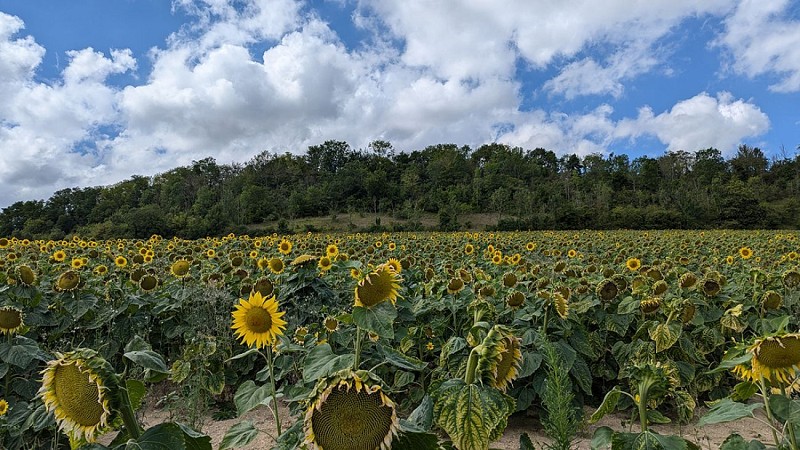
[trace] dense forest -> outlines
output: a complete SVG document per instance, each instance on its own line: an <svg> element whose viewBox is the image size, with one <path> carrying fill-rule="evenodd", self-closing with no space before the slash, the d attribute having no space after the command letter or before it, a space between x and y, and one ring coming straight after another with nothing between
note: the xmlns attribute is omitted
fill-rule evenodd
<svg viewBox="0 0 800 450"><path fill-rule="evenodd" d="M112 186L63 189L45 201L19 201L0 211L0 236L57 239L76 233L88 238L145 237L154 234L192 238L230 233L289 232L288 219L349 213L389 214L400 221L391 226L395 229L416 230L423 226L415 219L425 212L438 214L438 230L457 230L465 225L458 219L469 212L489 212L498 214L497 229L713 228L800 228L800 156L768 159L760 148L741 145L734 156L726 160L718 149L668 152L659 157L591 154L582 158L573 154L561 156L541 148L530 150L491 143L475 149L445 143L410 152L396 152L388 141L375 141L366 149L354 149L340 140L309 147L304 155L261 153L243 164L219 164L211 157L152 177L136 176ZM371 229L382 230L378 222Z"/></svg>

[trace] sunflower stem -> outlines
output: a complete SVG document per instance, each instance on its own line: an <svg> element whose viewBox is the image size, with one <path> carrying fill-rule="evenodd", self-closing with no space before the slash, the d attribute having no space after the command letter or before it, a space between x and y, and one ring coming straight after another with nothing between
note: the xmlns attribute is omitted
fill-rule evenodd
<svg viewBox="0 0 800 450"><path fill-rule="evenodd" d="M354 371L359 371L361 349L362 343L362 338L363 332L358 325L356 330L355 345L355 352L354 363L353 367Z"/></svg>
<svg viewBox="0 0 800 450"><path fill-rule="evenodd" d="M120 409L119 411L126 429L132 439L137 439L142 435L142 430L136 418L127 389L126 387L120 386L119 392L120 400Z"/></svg>
<svg viewBox="0 0 800 450"><path fill-rule="evenodd" d="M780 448L780 441L778 437L777 433L774 427L775 421L769 403L769 393L766 387L766 384L763 376L759 375L759 385L764 401L765 411L768 418L771 426L771 430L775 444L776 448Z"/></svg>
<svg viewBox="0 0 800 450"><path fill-rule="evenodd" d="M791 446L792 450L798 450L797 441L794 429L794 424L788 422L788 433ZM788 398L787 395L785 386L781 384L780 389L781 395Z"/></svg>
<svg viewBox="0 0 800 450"><path fill-rule="evenodd" d="M472 384L475 380L477 370L479 355L478 349L482 346L477 346L471 350L468 361L465 376L465 383L468 385Z"/></svg>
<svg viewBox="0 0 800 450"><path fill-rule="evenodd" d="M281 424L279 412L278 408L278 404L276 392L276 386L274 372L274 368L273 353L271 345L267 345L267 359L269 371L272 394L273 406L273 414L276 422L277 434L279 437L282 433Z"/></svg>

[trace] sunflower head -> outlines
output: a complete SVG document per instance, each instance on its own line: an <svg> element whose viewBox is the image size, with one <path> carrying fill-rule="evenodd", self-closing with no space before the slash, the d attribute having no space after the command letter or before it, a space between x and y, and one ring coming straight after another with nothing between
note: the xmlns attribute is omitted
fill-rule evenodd
<svg viewBox="0 0 800 450"><path fill-rule="evenodd" d="M80 440L93 441L111 421L117 407L116 403L119 381L110 364L92 349L77 349L62 355L56 353L56 359L49 362L43 373L42 385L38 393L48 411L53 413L60 428L73 439Z"/></svg>
<svg viewBox="0 0 800 450"><path fill-rule="evenodd" d="M747 363L736 366L733 370L735 374L747 380L757 382L762 378L774 384L786 386L791 385L800 370L800 333L794 333L782 335L764 337L756 340L746 351L753 355L748 367Z"/></svg>
<svg viewBox="0 0 800 450"><path fill-rule="evenodd" d="M792 290L797 289L800 285L800 273L796 270L788 270L783 274L782 278L782 282L784 286L788 289Z"/></svg>
<svg viewBox="0 0 800 450"><path fill-rule="evenodd" d="M657 281L652 285L651 290L652 288L652 293L657 296L661 296L662 295L667 291L668 287L667 283L662 279Z"/></svg>
<svg viewBox="0 0 800 450"><path fill-rule="evenodd" d="M515 290L506 296L506 304L512 308L517 308L521 307L524 303L525 297L523 293Z"/></svg>
<svg viewBox="0 0 800 450"><path fill-rule="evenodd" d="M661 300L656 297L652 297L640 301L640 310L645 314L652 314L659 310L661 306Z"/></svg>
<svg viewBox="0 0 800 450"><path fill-rule="evenodd" d="M79 287L80 281L80 275L76 271L72 270L68 270L60 275L57 281L55 286L56 290L61 291L72 291Z"/></svg>
<svg viewBox="0 0 800 450"><path fill-rule="evenodd" d="M569 314L569 301L567 297L558 292L553 292L552 296L551 296L556 313L563 319L567 318Z"/></svg>
<svg viewBox="0 0 800 450"><path fill-rule="evenodd" d="M464 281L460 278L453 278L448 282L447 289L448 294L455 294L461 291L464 287Z"/></svg>
<svg viewBox="0 0 800 450"><path fill-rule="evenodd" d="M595 290L596 295L604 302L610 302L618 296L620 290L616 283L609 279L605 279L598 284Z"/></svg>
<svg viewBox="0 0 800 450"><path fill-rule="evenodd" d="M327 256L323 256L319 259L318 263L318 267L321 271L325 272L331 269L333 264L332 258Z"/></svg>
<svg viewBox="0 0 800 450"><path fill-rule="evenodd" d="M18 278L21 283L26 286L31 286L35 283L36 279L36 275L34 271L30 267L26 265L22 265L17 268L17 272Z"/></svg>
<svg viewBox="0 0 800 450"><path fill-rule="evenodd" d="M248 299L240 299L232 314L233 321L232 328L237 336L241 339L244 344L250 347L261 348L271 345L275 342L278 336L282 335L286 325L285 321L281 318L286 312L278 312L278 304L274 296L266 299L260 292L256 291L251 293Z"/></svg>
<svg viewBox="0 0 800 450"><path fill-rule="evenodd" d="M719 281L715 279L711 278L707 278L702 281L701 285L700 285L704 295L708 297L715 297L721 290L721 285Z"/></svg>
<svg viewBox="0 0 800 450"><path fill-rule="evenodd" d="M691 272L683 273L679 279L679 287L683 289L689 289L695 286L698 280L696 275Z"/></svg>
<svg viewBox="0 0 800 450"><path fill-rule="evenodd" d="M190 262L184 259L179 259L172 264L170 268L170 272L177 278L184 278L188 275L190 270L191 264Z"/></svg>
<svg viewBox="0 0 800 450"><path fill-rule="evenodd" d="M365 307L370 308L388 300L394 304L399 296L398 292L400 279L399 275L384 265L377 267L375 271L370 273L362 280L357 285L355 289L355 306Z"/></svg>
<svg viewBox="0 0 800 450"><path fill-rule="evenodd" d="M283 272L285 267L284 263L282 259L277 257L273 257L268 261L267 265L270 271L274 274L279 274Z"/></svg>
<svg viewBox="0 0 800 450"><path fill-rule="evenodd" d="M762 296L761 300L762 306L766 309L778 309L781 305L783 301L783 296L779 293L773 290L767 290Z"/></svg>
<svg viewBox="0 0 800 450"><path fill-rule="evenodd" d="M378 381L365 371L354 372L349 369L322 380L318 383L306 410L304 419L305 445L312 450L388 450L399 429L399 424L394 403L385 395Z"/></svg>
<svg viewBox="0 0 800 450"><path fill-rule="evenodd" d="M257 292L261 293L264 298L269 298L274 292L274 286L272 282L266 277L261 277L263 278L258 279L254 285L252 289Z"/></svg>
<svg viewBox="0 0 800 450"><path fill-rule="evenodd" d="M503 280L503 285L508 288L512 288L517 285L518 280L517 275L512 272L507 272L507 273L503 275L502 282Z"/></svg>
<svg viewBox="0 0 800 450"><path fill-rule="evenodd" d="M323 325L326 331L330 332L334 332L338 330L339 328L340 323L338 319L336 317L332 316L327 316L323 321Z"/></svg>
<svg viewBox="0 0 800 450"><path fill-rule="evenodd" d="M11 306L6 306L4 307L0 307L0 333L8 335L12 335L20 331L24 325L24 319L22 310L16 308Z"/></svg>
<svg viewBox="0 0 800 450"><path fill-rule="evenodd" d="M484 382L505 392L511 382L516 378L519 371L522 359L520 339L516 337L510 329L500 325L496 325L491 329L482 343L479 357L477 370Z"/></svg>
<svg viewBox="0 0 800 450"><path fill-rule="evenodd" d="M628 270L632 271L636 271L640 269L642 265L641 261L637 258L629 258L626 262L626 266Z"/></svg>
<svg viewBox="0 0 800 450"><path fill-rule="evenodd" d="M145 292L150 292L154 290L158 286L159 282L157 278L153 275L148 273L142 276L139 281L139 287Z"/></svg>

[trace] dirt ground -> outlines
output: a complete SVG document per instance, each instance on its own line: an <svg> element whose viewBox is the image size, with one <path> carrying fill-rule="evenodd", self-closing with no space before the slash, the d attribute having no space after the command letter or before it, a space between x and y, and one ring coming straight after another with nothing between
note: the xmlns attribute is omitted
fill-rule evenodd
<svg viewBox="0 0 800 450"><path fill-rule="evenodd" d="M704 450L716 450L731 433L740 433L746 440L757 439L766 442L772 439L764 424L754 419L742 419L731 423L711 425L699 428L694 424L680 426L676 424L662 425L655 425L651 428L661 434L669 434L678 435L696 443ZM243 449L252 450L270 448L273 441L270 435L275 433L275 423L270 412L265 407L247 413L243 418L217 421L208 417L201 430L212 438L212 448L217 448L226 432L230 427L242 420L253 420L257 429L265 432ZM508 426L503 436L497 441L491 444L491 448L506 450L518 450L520 434L527 433L537 449L542 448L549 440L543 431L537 418L515 415L510 418ZM618 413L606 416L599 423L586 427L578 435L572 447L577 450L589 450L593 431L600 426L608 426L616 430L630 431L630 415ZM165 410L146 408L143 419L147 427L170 420L169 413ZM288 409L283 408L281 412L282 423L285 429L294 421L289 416ZM698 410L696 416L702 416L704 411ZM587 407L586 417L593 411ZM634 424L633 432L638 429L638 425ZM105 436L110 441L114 436Z"/></svg>

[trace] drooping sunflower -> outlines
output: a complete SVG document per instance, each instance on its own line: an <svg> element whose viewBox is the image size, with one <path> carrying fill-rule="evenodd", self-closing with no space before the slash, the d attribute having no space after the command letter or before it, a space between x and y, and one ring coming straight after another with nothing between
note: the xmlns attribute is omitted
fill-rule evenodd
<svg viewBox="0 0 800 450"><path fill-rule="evenodd" d="M595 289L595 293L601 300L605 302L609 302L616 298L620 290L616 283L610 279L605 279L598 284Z"/></svg>
<svg viewBox="0 0 800 450"><path fill-rule="evenodd" d="M365 307L370 308L388 300L394 304L398 297L399 284L401 280L398 274L394 272L387 267L382 265L377 267L374 272L370 273L358 283L355 289L355 306Z"/></svg>
<svg viewBox="0 0 800 450"><path fill-rule="evenodd" d="M30 267L26 265L22 265L17 268L17 273L20 281L23 285L30 286L34 286L36 279L36 275L34 271Z"/></svg>
<svg viewBox="0 0 800 450"><path fill-rule="evenodd" d="M4 307L0 307L0 333L8 335L12 335L20 331L24 325L24 318L22 310L19 309L12 306L6 306Z"/></svg>
<svg viewBox="0 0 800 450"><path fill-rule="evenodd" d="M92 442L112 420L119 386L119 381L110 364L92 349L77 349L62 355L56 352L56 359L49 362L43 372L42 385L38 392L44 403L45 408L54 414L60 429L74 439L81 439Z"/></svg>
<svg viewBox="0 0 800 450"><path fill-rule="evenodd" d="M154 275L150 274L144 274L139 281L139 287L145 292L150 292L154 290L158 285L159 281Z"/></svg>
<svg viewBox="0 0 800 450"><path fill-rule="evenodd" d="M783 274L782 278L782 282L784 286L788 289L792 290L800 287L800 273L796 270L788 270Z"/></svg>
<svg viewBox="0 0 800 450"><path fill-rule="evenodd" d="M783 301L783 296L779 293L773 290L767 290L762 296L761 300L762 306L766 309L774 310L779 308Z"/></svg>
<svg viewBox="0 0 800 450"><path fill-rule="evenodd" d="M700 286L705 296L709 297L713 297L717 295L721 291L721 287L720 282L712 278L708 278L703 280Z"/></svg>
<svg viewBox="0 0 800 450"><path fill-rule="evenodd" d="M511 330L504 326L496 325L491 329L482 343L479 357L477 370L484 382L505 392L509 385L517 376L522 361L521 342L519 338L515 336Z"/></svg>
<svg viewBox="0 0 800 450"><path fill-rule="evenodd" d="M451 294L455 294L461 291L464 287L464 281L460 278L453 278L448 282L447 289L447 293Z"/></svg>
<svg viewBox="0 0 800 450"><path fill-rule="evenodd" d="M506 296L506 302L509 307L513 308L517 308L521 307L524 303L525 297L523 293L515 290Z"/></svg>
<svg viewBox="0 0 800 450"><path fill-rule="evenodd" d="M68 270L60 275L57 281L55 286L56 290L61 291L73 291L79 286L80 282L80 275L76 272L72 270Z"/></svg>
<svg viewBox="0 0 800 450"><path fill-rule="evenodd" d="M642 264L640 259L636 258L629 258L626 262L626 266L628 270L632 271L636 271L640 269Z"/></svg>
<svg viewBox="0 0 800 450"><path fill-rule="evenodd" d="M661 300L657 297L649 297L651 298L644 299L640 301L640 310L645 314L650 314L654 313L660 309L661 305Z"/></svg>
<svg viewBox="0 0 800 450"><path fill-rule="evenodd" d="M233 321L232 328L237 336L242 339L242 343L250 347L261 348L274 343L278 336L282 335L285 328L286 323L281 317L286 313L278 310L278 303L274 297L264 298L261 293L256 291L251 293L248 299L241 299L232 314Z"/></svg>
<svg viewBox="0 0 800 450"><path fill-rule="evenodd" d="M689 289L695 286L698 280L696 275L691 272L686 272L680 276L679 281L679 287L683 289Z"/></svg>
<svg viewBox="0 0 800 450"><path fill-rule="evenodd" d="M399 424L394 403L384 393L378 381L371 378L368 372L363 371L355 372L346 370L328 378L321 380L317 385L304 417L305 445L312 450L390 450L393 439L399 429Z"/></svg>
<svg viewBox="0 0 800 450"><path fill-rule="evenodd" d="M253 287L253 291L261 293L262 297L268 298L273 295L274 290L274 286L272 282L267 278L264 277L257 280Z"/></svg>
<svg viewBox="0 0 800 450"><path fill-rule="evenodd" d="M184 259L178 259L172 264L170 268L170 272L177 278L182 279L188 276L190 270L191 264L190 262Z"/></svg>
<svg viewBox="0 0 800 450"><path fill-rule="evenodd" d="M557 313L562 319L566 319L569 314L569 301L567 297L558 292L554 292L552 295L553 304Z"/></svg>
<svg viewBox="0 0 800 450"><path fill-rule="evenodd" d="M502 280L504 286L508 288L512 288L516 286L518 281L517 275L512 272L508 272L503 275Z"/></svg>
<svg viewBox="0 0 800 450"><path fill-rule="evenodd" d="M746 351L753 354L749 364L738 365L732 370L735 374L746 380L757 382L762 378L772 383L787 386L792 383L800 370L800 332L782 335L765 337L757 339Z"/></svg>

